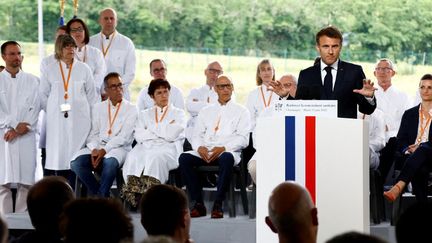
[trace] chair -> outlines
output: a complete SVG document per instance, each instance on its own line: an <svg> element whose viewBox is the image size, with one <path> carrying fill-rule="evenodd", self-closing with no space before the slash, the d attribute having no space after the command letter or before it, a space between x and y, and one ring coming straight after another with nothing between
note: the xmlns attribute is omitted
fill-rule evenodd
<svg viewBox="0 0 432 243"><path fill-rule="evenodd" d="M120 198L120 193L121 189L125 183L123 177L121 168L120 168L117 170L116 179L114 183L112 188L111 186L111 192L115 197ZM76 198L78 198L83 197L87 195L87 189L83 184L81 180L80 180L78 176L76 176L75 187L75 194ZM117 190L113 190L114 186L115 185Z"/></svg>
<svg viewBox="0 0 432 243"><path fill-rule="evenodd" d="M246 167L247 161L243 161L243 152L242 150L241 160L239 164L234 166L230 184L227 197L229 201L229 217L236 217L236 209L235 192L236 182L239 181L240 192L242 203L244 214L247 215L249 210L247 194L246 190L247 170L247 165ZM201 173L216 173L220 170L218 165L206 165L204 166L199 166L195 169Z"/></svg>

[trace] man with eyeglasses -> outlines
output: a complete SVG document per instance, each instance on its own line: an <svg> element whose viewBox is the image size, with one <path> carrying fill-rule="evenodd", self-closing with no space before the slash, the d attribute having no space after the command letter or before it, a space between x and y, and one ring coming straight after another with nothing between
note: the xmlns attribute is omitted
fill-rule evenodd
<svg viewBox="0 0 432 243"><path fill-rule="evenodd" d="M377 61L375 65L374 74L378 82L378 88L375 92L375 96L377 101L377 108L384 112L385 132L386 145L381 152L379 168L382 177L385 179L393 163L393 159L397 144L396 143L396 136L398 132L403 114L408 109L412 107L412 103L407 94L398 90L392 83L392 79L396 73L394 69L394 65L392 61L386 57Z"/></svg>
<svg viewBox="0 0 432 243"><path fill-rule="evenodd" d="M135 47L131 39L119 33L116 29L118 20L116 11L111 8L107 8L100 11L99 24L101 27L101 32L90 37L89 45L96 47L102 52L106 63L106 73L115 72L120 74L124 82L124 98L128 100L130 99L128 87L130 86L135 77L135 70L136 60Z"/></svg>
<svg viewBox="0 0 432 243"><path fill-rule="evenodd" d="M223 74L223 69L219 62L215 61L209 63L204 72L206 79L206 84L205 84L199 88L195 88L191 90L187 98L186 102L186 106L187 110L191 116L188 122L186 130L186 138L188 143L192 143L192 135L195 124L198 114L202 108L208 105L217 103L218 96L215 90L215 84L217 79L219 75Z"/></svg>
<svg viewBox="0 0 432 243"><path fill-rule="evenodd" d="M24 212L27 210L26 199L30 187L35 181L36 157L36 135L38 116L40 109L40 100L37 92L39 83L39 79L31 74L23 72L20 68L22 63L22 58L21 47L16 41L7 41L1 45L1 55L6 65L5 70L0 73L0 182L0 215L2 215L13 212L13 201L12 197L11 184L17 184L17 191L15 203L15 212Z"/></svg>
<svg viewBox="0 0 432 243"><path fill-rule="evenodd" d="M154 59L149 63L150 70L150 74L154 80L161 79L166 80L167 71L167 67L165 62L161 59ZM140 92L138 96L137 105L139 111L147 109L154 107L154 101L148 94L148 86L145 86ZM179 88L170 83L171 90L170 91L170 98L169 103L180 109L184 109L184 97L182 93Z"/></svg>
<svg viewBox="0 0 432 243"><path fill-rule="evenodd" d="M241 150L248 145L250 125L250 117L248 109L237 103L231 99L234 87L230 78L226 76L220 76L215 83L215 90L218 96L217 102L204 107L199 113L197 118L192 140L192 146L193 150L181 154L179 158L179 167L181 174L194 205L190 213L192 217L198 217L205 216L207 213L203 200L202 191L202 187L198 179L198 175L195 171L195 166L210 165L218 165L219 167L216 196L211 214L211 218L223 218L223 211L222 207L225 195L229 187L233 166L239 163Z"/></svg>
<svg viewBox="0 0 432 243"><path fill-rule="evenodd" d="M124 163L127 153L131 150L131 146L133 139L133 132L137 117L136 107L124 98L123 100L124 85L122 79L118 73L109 73L104 79L105 92L106 92L108 99L94 105L92 111L92 128L89 135L86 140L86 146L78 152L78 156L73 159L71 163L71 168L87 188L90 194L102 197L110 197L110 189L116 176L118 168ZM99 182L93 173L100 176Z"/></svg>

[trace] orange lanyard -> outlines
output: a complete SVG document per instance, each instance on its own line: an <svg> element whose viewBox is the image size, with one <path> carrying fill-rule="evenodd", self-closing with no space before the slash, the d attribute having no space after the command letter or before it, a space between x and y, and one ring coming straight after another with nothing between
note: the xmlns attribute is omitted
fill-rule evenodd
<svg viewBox="0 0 432 243"><path fill-rule="evenodd" d="M80 59L76 53L78 52L75 53L76 58L80 61L85 63L86 62L86 58L87 52L86 53L87 46L85 46L84 51L84 56L83 60Z"/></svg>
<svg viewBox="0 0 432 243"><path fill-rule="evenodd" d="M420 127L420 133L418 137L417 138L417 143L418 145L421 141L425 131L429 124L430 124L431 120L431 115L426 121L426 123L423 127L424 119L424 115L423 117L421 106L420 107L419 111Z"/></svg>
<svg viewBox="0 0 432 243"><path fill-rule="evenodd" d="M110 40L108 45L106 49L104 47L103 43L103 39L104 37L102 33L101 34L101 44L103 56L105 57L108 52L109 49L115 36L115 32L114 32L111 39Z"/></svg>
<svg viewBox="0 0 432 243"><path fill-rule="evenodd" d="M70 79L73 66L73 62L71 63L70 68L68 73L68 77L66 81L65 78L62 66L61 61L59 61L59 65L62 77L64 88L64 99L67 100L69 98L68 93L68 88Z"/></svg>
<svg viewBox="0 0 432 243"><path fill-rule="evenodd" d="M108 100L108 110L109 122L109 126L108 135L110 136L112 133L112 127L116 119L120 109L122 102L121 100L120 103L119 103L115 113L113 119L111 119L111 102L112 101Z"/></svg>
<svg viewBox="0 0 432 243"><path fill-rule="evenodd" d="M264 108L268 107L270 104L272 98L273 92L272 90L271 93L271 94L268 101L266 102L264 94L262 87L261 85L260 89L262 98L264 104Z"/></svg>
<svg viewBox="0 0 432 243"><path fill-rule="evenodd" d="M158 115L157 108L155 105L155 117L156 125L157 127L158 123L162 122L162 121L166 115L169 107L167 105L167 107L162 116L160 120L158 119Z"/></svg>
<svg viewBox="0 0 432 243"><path fill-rule="evenodd" d="M219 129L220 122L221 118L220 114L218 118L218 119L214 128L214 133L216 133Z"/></svg>

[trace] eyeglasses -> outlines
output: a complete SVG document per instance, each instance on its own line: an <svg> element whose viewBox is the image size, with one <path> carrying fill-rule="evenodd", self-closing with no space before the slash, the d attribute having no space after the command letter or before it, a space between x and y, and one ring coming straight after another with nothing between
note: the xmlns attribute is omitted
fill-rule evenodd
<svg viewBox="0 0 432 243"><path fill-rule="evenodd" d="M122 83L118 83L120 84L114 84L107 87L109 89L113 91L118 90L116 89L121 89L121 91L124 87Z"/></svg>
<svg viewBox="0 0 432 243"><path fill-rule="evenodd" d="M224 73L223 72L222 70L214 69L211 68L207 70L210 72L208 73L220 75Z"/></svg>
<svg viewBox="0 0 432 243"><path fill-rule="evenodd" d="M214 86L219 90L224 90L226 88L230 90L231 90L233 86L231 85L233 84L219 84Z"/></svg>
<svg viewBox="0 0 432 243"><path fill-rule="evenodd" d="M385 67L377 67L376 66L375 71L380 72L385 72L386 73L391 71L392 69L393 68Z"/></svg>
<svg viewBox="0 0 432 243"><path fill-rule="evenodd" d="M163 67L161 68L157 68L153 69L152 73L153 72L154 73L160 72L164 72L167 70Z"/></svg>
<svg viewBox="0 0 432 243"><path fill-rule="evenodd" d="M78 28L70 29L70 32L73 33L80 32L78 33L84 32L84 29L81 27Z"/></svg>

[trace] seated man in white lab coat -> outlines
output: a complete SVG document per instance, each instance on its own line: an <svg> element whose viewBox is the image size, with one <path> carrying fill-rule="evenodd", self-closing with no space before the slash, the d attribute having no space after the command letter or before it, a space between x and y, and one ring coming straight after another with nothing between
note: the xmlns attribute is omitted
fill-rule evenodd
<svg viewBox="0 0 432 243"><path fill-rule="evenodd" d="M195 126L192 142L193 150L182 154L179 159L179 166L181 174L191 198L195 203L191 211L191 217L198 217L206 215L206 209L203 203L202 191L202 187L199 182L198 177L193 167L204 165L219 165L219 179L217 185L216 199L215 199L211 216L213 218L223 218L223 213L222 204L225 198L225 194L229 187L233 166L239 163L241 150L248 145L250 118L249 112L245 107L234 102L231 98L234 87L231 80L226 76L220 76L217 80L215 85L218 96L218 102L204 107L199 113Z"/></svg>
<svg viewBox="0 0 432 243"><path fill-rule="evenodd" d="M86 186L91 194L103 197L110 197L110 189L116 176L117 170L124 162L127 154L131 149L131 145L133 140L133 130L137 115L136 107L128 101L123 98L123 83L119 73L109 73L104 79L104 86L108 99L104 101L95 104L92 111L92 126L91 131L87 139L85 148L79 151L79 156L71 162L71 168ZM97 181L92 172L100 173L100 181Z"/></svg>

